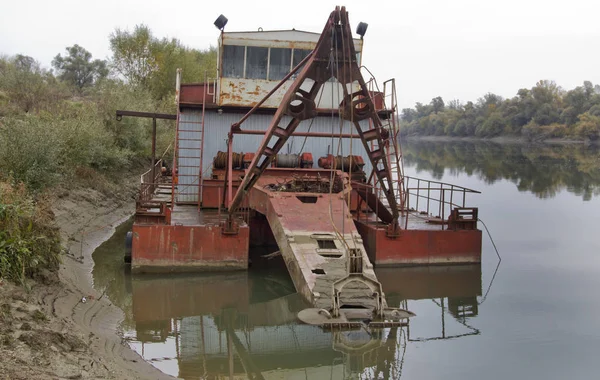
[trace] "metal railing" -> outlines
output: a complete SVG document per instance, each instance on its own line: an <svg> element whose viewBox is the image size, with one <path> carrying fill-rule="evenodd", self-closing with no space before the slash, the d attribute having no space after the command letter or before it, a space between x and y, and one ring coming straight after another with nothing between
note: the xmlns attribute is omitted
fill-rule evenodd
<svg viewBox="0 0 600 380"><path fill-rule="evenodd" d="M162 159L159 159L154 165L154 167L143 173L140 177L140 189L138 197L138 201L141 202L150 201L158 185L159 179L162 175L161 169L162 167ZM153 172L154 174L154 178L152 178Z"/></svg>
<svg viewBox="0 0 600 380"><path fill-rule="evenodd" d="M403 212L407 212L414 211L426 214L429 218L436 212L435 218L440 220L443 230L446 216L450 215L455 208L462 209L467 208L466 199L466 194L481 194L478 191L460 186L442 182L405 176L405 186L406 204ZM408 217L405 220L405 228L407 227Z"/></svg>
<svg viewBox="0 0 600 380"><path fill-rule="evenodd" d="M386 80L383 84L383 92L370 70L365 66L360 67L372 77L366 82L374 103L376 95L381 99L383 110L389 112L388 118L380 120L382 127L388 131L390 135L388 141L383 148L386 155L390 173L392 177L392 185L398 207L401 210L405 209L405 204L406 200L404 186L404 164L402 151L399 139L399 133L398 112L396 87L394 78ZM379 187L375 177L372 172L368 182L372 183L375 187ZM382 192L377 190L378 197L382 197ZM381 199L387 206L387 200ZM372 150L375 147L371 146Z"/></svg>

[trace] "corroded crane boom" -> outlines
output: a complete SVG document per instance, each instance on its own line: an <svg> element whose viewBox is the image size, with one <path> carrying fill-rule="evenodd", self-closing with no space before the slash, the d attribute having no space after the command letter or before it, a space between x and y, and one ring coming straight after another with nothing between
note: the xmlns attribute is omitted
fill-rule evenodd
<svg viewBox="0 0 600 380"><path fill-rule="evenodd" d="M343 89L344 98L339 106L340 117L353 123L363 144L383 192L389 204L393 216L391 224L394 230L397 226L398 210L389 163L384 149L389 133L384 129L359 68L347 13L344 7L337 7L330 15L316 46L297 78L285 94L257 151L241 183L229 205L229 222L244 198L295 130L301 121L317 117L317 106L315 100L321 88L331 77L335 77ZM371 128L363 129L359 122L371 118ZM284 126L279 125L285 115L292 119ZM231 127L239 128L239 122ZM359 90L352 91L357 85Z"/></svg>

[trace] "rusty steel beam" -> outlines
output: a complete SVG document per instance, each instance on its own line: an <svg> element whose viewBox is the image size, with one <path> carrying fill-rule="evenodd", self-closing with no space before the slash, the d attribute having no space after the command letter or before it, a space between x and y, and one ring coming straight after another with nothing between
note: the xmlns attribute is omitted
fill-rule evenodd
<svg viewBox="0 0 600 380"><path fill-rule="evenodd" d="M147 118L151 118L153 122L152 127L152 165L151 169L152 173L152 182L156 178L155 174L156 160L156 127L157 129L156 120L158 119L173 120L177 120L177 115L173 114L168 114L154 113L133 111L121 110L116 110L116 117L117 121L121 121L123 116L136 117Z"/></svg>
<svg viewBox="0 0 600 380"><path fill-rule="evenodd" d="M347 134L345 133L341 134L318 132L294 132L291 136L306 137L333 138L360 138L359 134ZM240 130L233 130L232 132L233 134L252 135L264 135L268 131L250 130L244 130L238 129Z"/></svg>
<svg viewBox="0 0 600 380"><path fill-rule="evenodd" d="M239 188L229 205L229 212L228 227L233 228L233 216L236 210L240 206L243 199L275 157L302 120L313 118L317 115L315 98L322 86L330 77L326 74L329 63L327 59L330 53L331 47L329 40L331 32L339 18L339 6L330 16L313 52L302 62L306 62L297 78L287 91L282 100L273 118ZM313 81L311 88L307 90L300 87L307 78ZM279 125L284 116L290 116L291 120L283 127ZM235 123L231 130L236 128ZM274 143L270 142L273 137Z"/></svg>
<svg viewBox="0 0 600 380"><path fill-rule="evenodd" d="M264 133L264 137L244 178L229 206L229 215L228 224L232 226L233 215L248 192L254 185L295 130L301 121L316 117L317 113L315 98L324 83L334 76L342 86L344 98L340 105L340 117L354 124L385 196L391 209L392 215L390 226L392 232L396 231L399 213L394 193L391 171L387 158L386 145L389 134L384 129L358 65L347 13L344 7L337 7L330 15L316 45L297 78L287 91L274 116L269 127ZM364 129L358 122L371 119L373 127ZM284 115L292 118L286 126L279 126ZM356 81L361 89L354 92L350 92ZM231 130L236 128L235 123Z"/></svg>
<svg viewBox="0 0 600 380"><path fill-rule="evenodd" d="M177 120L177 114L166 114L158 113L142 112L134 111L120 110L116 110L116 117L119 122L122 118L124 116L138 117L147 118L161 119L170 120Z"/></svg>

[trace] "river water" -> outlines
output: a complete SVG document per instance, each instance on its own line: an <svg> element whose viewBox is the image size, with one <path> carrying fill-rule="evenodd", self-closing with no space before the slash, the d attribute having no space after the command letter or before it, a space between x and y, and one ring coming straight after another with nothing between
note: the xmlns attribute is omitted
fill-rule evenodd
<svg viewBox="0 0 600 380"><path fill-rule="evenodd" d="M93 272L95 287L124 311L123 333L133 349L165 373L188 379L254 378L277 379L480 379L584 379L598 377L600 337L600 154L597 149L576 145L531 147L526 145L477 142L412 142L403 145L406 175L453 183L481 191L481 195L471 195L468 203L479 207L479 216L487 226L502 258L501 263L484 229L483 265L423 268L376 269L390 305L404 305L417 314L408 327L369 332L330 333L296 322L295 314L306 306L297 294L281 260L255 258L249 273L153 276L131 276L122 262L124 236L131 224L125 224L94 253L95 266ZM277 248L252 253L261 256Z"/></svg>

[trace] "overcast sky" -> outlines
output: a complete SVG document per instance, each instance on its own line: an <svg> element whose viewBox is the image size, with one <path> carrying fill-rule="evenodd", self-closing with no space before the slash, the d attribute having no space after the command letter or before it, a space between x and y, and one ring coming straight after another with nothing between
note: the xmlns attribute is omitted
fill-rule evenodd
<svg viewBox="0 0 600 380"><path fill-rule="evenodd" d="M495 0L428 0L364 1L346 0L353 31L360 20L370 24L365 39L363 62L381 81L396 77L401 108L413 106L415 102L428 103L434 96L442 96L444 100L459 99L463 101L474 100L490 91L505 97L513 97L519 88L530 88L540 79L554 80L565 89L570 89L587 80L600 84L600 1L590 0ZM0 54L24 54L32 56L48 67L53 57L67 46L78 44L86 48L97 58L110 58L108 37L115 28L131 28L140 23L149 25L157 37L176 37L189 47L204 48L216 44L218 33L212 22L222 13L230 20L225 30L234 31L265 29L296 29L319 32L336 3L328 0L276 1L247 1L225 0L220 1L110 0L95 1L75 0L0 0Z"/></svg>

